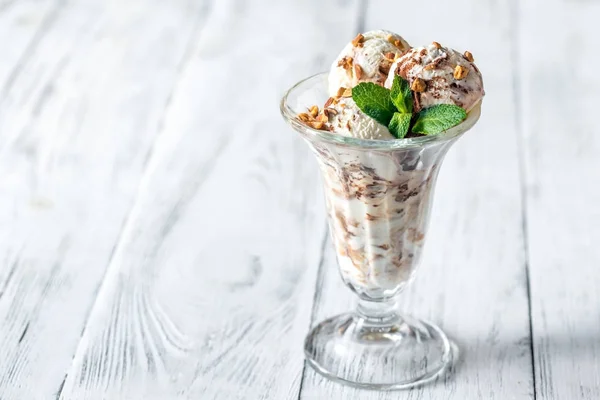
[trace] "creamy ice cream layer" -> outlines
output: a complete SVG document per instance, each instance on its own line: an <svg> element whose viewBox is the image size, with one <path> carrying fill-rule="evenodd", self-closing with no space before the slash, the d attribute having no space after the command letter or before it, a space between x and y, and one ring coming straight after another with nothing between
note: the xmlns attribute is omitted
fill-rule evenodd
<svg viewBox="0 0 600 400"><path fill-rule="evenodd" d="M323 174L326 200L330 223L330 229L337 253L338 262L343 279L359 294L372 299L384 298L396 294L409 280L418 263L424 240L433 183L437 171L436 156L423 158L419 149L405 149L394 152L370 152L326 144L314 144Z"/></svg>

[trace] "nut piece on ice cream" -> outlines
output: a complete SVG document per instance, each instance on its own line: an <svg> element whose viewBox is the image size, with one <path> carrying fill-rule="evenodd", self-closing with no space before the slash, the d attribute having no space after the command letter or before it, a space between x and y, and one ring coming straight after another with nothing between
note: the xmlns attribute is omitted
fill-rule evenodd
<svg viewBox="0 0 600 400"><path fill-rule="evenodd" d="M396 57L406 52L411 46L400 36L384 30L374 30L356 36L351 42L346 45L332 65L329 75L329 96L335 96L340 87L349 88L356 86L359 82L368 81L383 85L388 75L389 70Z"/></svg>
<svg viewBox="0 0 600 400"><path fill-rule="evenodd" d="M362 139L381 140L391 140L396 139L385 126L380 124L372 118L362 112L351 98L342 98L336 103L331 105L328 110L329 120L327 124L328 129L334 133L349 137Z"/></svg>
<svg viewBox="0 0 600 400"><path fill-rule="evenodd" d="M462 54L452 49L444 47L435 42L425 47L415 47L394 62L390 71L384 87L391 88L395 74L399 75L408 81L413 91L415 111L439 104L453 104L461 107L468 112L480 101L485 94L481 74L473 62L473 55L468 51Z"/></svg>

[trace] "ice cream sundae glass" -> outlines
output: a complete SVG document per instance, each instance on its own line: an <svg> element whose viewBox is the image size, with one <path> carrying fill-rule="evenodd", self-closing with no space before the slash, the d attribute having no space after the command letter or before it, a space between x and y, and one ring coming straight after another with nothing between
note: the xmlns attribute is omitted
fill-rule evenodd
<svg viewBox="0 0 600 400"><path fill-rule="evenodd" d="M371 31L357 36L343 49L328 73L318 74L299 82L286 93L281 104L282 115L306 141L315 155L321 171L331 234L342 279L358 298L357 310L321 322L311 330L305 341L305 352L308 363L320 373L332 379L355 386L376 389L402 389L429 382L441 374L452 361L450 343L443 331L432 323L400 314L397 308L397 296L410 282L419 263L424 245L437 175L446 152L459 137L474 126L480 115L481 100L484 95L482 78L470 52L461 53L434 42L427 46L411 48L400 35L384 31Z"/></svg>

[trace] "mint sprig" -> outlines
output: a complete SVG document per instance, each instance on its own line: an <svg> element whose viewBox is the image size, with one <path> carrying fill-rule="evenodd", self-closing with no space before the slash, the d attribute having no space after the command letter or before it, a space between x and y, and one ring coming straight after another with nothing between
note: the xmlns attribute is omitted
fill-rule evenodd
<svg viewBox="0 0 600 400"><path fill-rule="evenodd" d="M413 99L409 83L398 75L394 77L393 83L391 89L391 99L394 104L400 113L412 114L413 110Z"/></svg>
<svg viewBox="0 0 600 400"><path fill-rule="evenodd" d="M397 74L394 78L391 90L370 82L364 82L359 84L352 89L352 98L360 110L381 124L387 126L392 135L400 139L405 137L409 131L420 134L431 135L442 132L462 122L467 116L466 111L459 106L447 104L433 105L413 115L414 106L413 95L409 83Z"/></svg>
<svg viewBox="0 0 600 400"><path fill-rule="evenodd" d="M417 114L415 122L412 128L412 132L428 135L437 134L457 125L467 118L467 112L462 108L458 106L450 104L438 104L422 110Z"/></svg>
<svg viewBox="0 0 600 400"><path fill-rule="evenodd" d="M371 82L364 82L359 84L352 89L352 97L359 109L367 115L383 125L387 126L389 123L396 109L390 98L390 90L381 86L375 84Z"/></svg>
<svg viewBox="0 0 600 400"><path fill-rule="evenodd" d="M388 126L389 131L396 137L400 139L404 138L409 131L411 121L412 117L412 114L395 112Z"/></svg>

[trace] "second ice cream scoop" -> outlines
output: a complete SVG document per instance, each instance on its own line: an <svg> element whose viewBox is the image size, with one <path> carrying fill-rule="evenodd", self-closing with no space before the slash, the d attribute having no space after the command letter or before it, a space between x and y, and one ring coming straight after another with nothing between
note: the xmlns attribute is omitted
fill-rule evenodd
<svg viewBox="0 0 600 400"><path fill-rule="evenodd" d="M390 88L396 74L408 81L414 94L414 106L416 111L438 104L453 104L463 108L468 112L481 100L485 93L481 73L473 62L473 56L468 52L462 54L455 50L441 46L437 41L427 46L413 48L394 62L390 69L389 75L385 83L385 87Z"/></svg>

